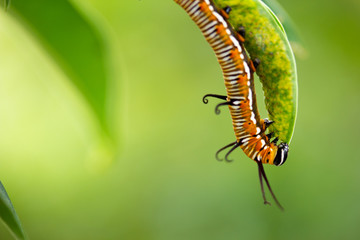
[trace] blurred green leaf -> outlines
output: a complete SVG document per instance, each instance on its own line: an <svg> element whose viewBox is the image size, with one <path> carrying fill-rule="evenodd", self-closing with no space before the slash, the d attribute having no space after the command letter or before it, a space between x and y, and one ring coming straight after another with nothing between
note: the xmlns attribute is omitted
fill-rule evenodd
<svg viewBox="0 0 360 240"><path fill-rule="evenodd" d="M2 0L0 3L0 4L6 11L8 9L10 4L10 0Z"/></svg>
<svg viewBox="0 0 360 240"><path fill-rule="evenodd" d="M62 69L77 88L82 94L91 107L100 123L104 132L108 135L110 134L108 120L107 107L107 99L106 95L110 79L108 69L108 59L106 46L104 37L85 16L79 13L69 1L59 0L40 0L36 1L20 0L14 0L9 10L17 19L21 21L28 30L35 35L41 44L53 58Z"/></svg>
<svg viewBox="0 0 360 240"><path fill-rule="evenodd" d="M245 47L252 59L258 58L261 62L256 71L263 86L266 107L269 117L275 123L270 126L270 131L274 133L281 141L290 143L293 135L297 111L297 79L296 64L293 52L283 27L280 22L271 10L260 0L213 0L221 8L229 6L233 9L229 15L229 21L235 29L240 27L245 27L246 35Z"/></svg>
<svg viewBox="0 0 360 240"><path fill-rule="evenodd" d="M5 9L7 9L10 5L10 1L12 0L5 0Z"/></svg>
<svg viewBox="0 0 360 240"><path fill-rule="evenodd" d="M13 234L14 234L17 239L26 239L25 235L23 230L19 219L14 208L8 195L2 183L0 181L0 217L9 228Z"/></svg>

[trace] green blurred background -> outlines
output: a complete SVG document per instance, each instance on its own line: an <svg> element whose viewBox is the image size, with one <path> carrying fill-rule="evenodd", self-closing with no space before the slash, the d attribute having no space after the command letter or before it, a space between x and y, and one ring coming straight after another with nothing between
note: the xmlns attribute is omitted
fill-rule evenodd
<svg viewBox="0 0 360 240"><path fill-rule="evenodd" d="M0 178L6 187L28 236L32 239L291 239L360 239L360 158L358 152L360 125L360 77L359 58L360 2L356 0L280 1L299 28L308 54L307 58L297 59L299 80L299 113L289 157L285 165L280 167L266 166L266 170L274 191L286 210L282 212L275 206L263 206L256 165L238 150L231 157L237 160L230 164L216 161L214 155L216 150L234 140L230 117L225 108L219 117L214 114L215 100L205 106L200 100L205 93L225 93L222 75L214 54L195 25L180 7L170 0L127 0L115 1L77 1L107 26L110 46L119 75L117 79L114 130L121 140L116 143L117 154L111 164L111 153L103 152L99 154L99 128L88 106L61 70L25 27L9 14L0 11ZM0 224L0 239L13 239L5 226Z"/></svg>

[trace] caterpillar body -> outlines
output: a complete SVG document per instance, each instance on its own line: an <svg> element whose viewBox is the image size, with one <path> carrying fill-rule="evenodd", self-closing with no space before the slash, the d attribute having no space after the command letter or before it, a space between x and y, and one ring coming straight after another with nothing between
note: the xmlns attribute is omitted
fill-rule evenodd
<svg viewBox="0 0 360 240"><path fill-rule="evenodd" d="M261 119L257 107L253 75L256 70L257 61L250 60L243 45L245 33L243 29L234 30L227 20L231 10L230 6L220 10L209 0L173 0L183 8L197 25L214 51L222 70L227 92L226 96L211 94L205 95L203 99L204 103L208 102L207 97L215 97L226 101L216 106L215 111L218 115L220 106L228 105L231 115L236 141L229 144L217 151L216 157L219 161L218 154L229 147L230 149L225 156L225 160L230 161L228 158L231 152L240 147L248 157L254 160L258 165L259 176L262 193L265 205L269 203L266 199L263 184L263 177L278 207L282 208L272 191L268 181L262 164L282 165L286 160L289 149L287 143L281 143L277 145L278 139L271 140L272 134L266 134L266 129L273 122L267 119Z"/></svg>

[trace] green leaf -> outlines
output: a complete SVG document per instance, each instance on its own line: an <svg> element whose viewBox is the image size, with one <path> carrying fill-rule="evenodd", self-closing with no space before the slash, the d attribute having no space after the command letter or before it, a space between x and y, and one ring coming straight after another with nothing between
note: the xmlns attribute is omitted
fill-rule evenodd
<svg viewBox="0 0 360 240"><path fill-rule="evenodd" d="M252 59L258 58L260 62L256 72L263 86L266 107L270 118L275 123L270 126L270 131L274 132L279 139L284 142L290 143L293 135L295 125L297 110L297 75L296 64L292 49L285 32L280 22L273 13L264 3L259 0L213 0L217 5L222 8L226 6L231 6L232 10L229 16L229 21L235 29L241 26L245 27L246 35L245 47Z"/></svg>
<svg viewBox="0 0 360 240"><path fill-rule="evenodd" d="M281 5L275 0L262 0L263 3L264 1L264 7L268 9L271 15L274 17L275 21L278 21L281 26L282 27L283 27L286 32L287 37L289 40L293 50L296 55L302 57L306 55L306 52L304 46L303 41L295 24L291 18Z"/></svg>
<svg viewBox="0 0 360 240"><path fill-rule="evenodd" d="M107 107L107 91L110 85L109 62L106 42L104 37L95 26L95 24L91 22L72 5L69 1L59 0L39 0L35 1L23 0L14 0L9 11L16 18L21 21L24 25L37 39L66 74L79 91L84 97L93 111L101 126L106 135L110 135Z"/></svg>
<svg viewBox="0 0 360 240"><path fill-rule="evenodd" d="M24 232L22 228L21 223L19 219L8 195L3 185L0 180L0 217L17 239L26 239Z"/></svg>

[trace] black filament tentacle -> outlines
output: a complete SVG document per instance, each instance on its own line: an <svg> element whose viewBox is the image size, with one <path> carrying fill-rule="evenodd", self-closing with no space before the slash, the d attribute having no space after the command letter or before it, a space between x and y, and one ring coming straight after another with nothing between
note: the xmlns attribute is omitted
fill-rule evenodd
<svg viewBox="0 0 360 240"><path fill-rule="evenodd" d="M216 152L215 156L218 161L222 161L223 160L219 158L218 155L220 152L232 146L238 142L236 141L234 142L233 142L221 148Z"/></svg>
<svg viewBox="0 0 360 240"><path fill-rule="evenodd" d="M271 188L271 187L265 173L262 163L260 161L260 164L258 164L260 170L264 178L268 188L270 192L278 207L283 211L284 211L284 209L281 205L279 201L277 199Z"/></svg>
<svg viewBox="0 0 360 240"><path fill-rule="evenodd" d="M227 105L231 105L234 103L231 101L227 102L226 102L218 104L215 108L215 111L216 115L219 115L220 113L219 107L222 106Z"/></svg>
<svg viewBox="0 0 360 240"><path fill-rule="evenodd" d="M227 96L214 94L206 94L203 98L203 103L206 104L208 103L208 101L207 97L212 97L224 100L228 99L227 98Z"/></svg>
<svg viewBox="0 0 360 240"><path fill-rule="evenodd" d="M225 156L225 160L228 162L232 162L233 160L228 159L228 157L231 153L232 152L239 146L241 145L239 144L241 143L237 142L236 143L231 149Z"/></svg>
<svg viewBox="0 0 360 240"><path fill-rule="evenodd" d="M257 161L258 166L258 170L260 183L262 195L264 201L264 205L265 204L271 205L271 203L266 200L266 199L263 183L263 178L260 165L262 165L261 161Z"/></svg>

